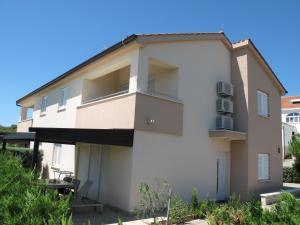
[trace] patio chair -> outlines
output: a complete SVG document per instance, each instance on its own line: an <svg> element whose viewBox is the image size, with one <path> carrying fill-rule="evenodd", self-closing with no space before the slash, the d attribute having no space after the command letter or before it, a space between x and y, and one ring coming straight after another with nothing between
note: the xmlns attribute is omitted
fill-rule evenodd
<svg viewBox="0 0 300 225"><path fill-rule="evenodd" d="M74 188L74 193L75 195L72 204L72 208L79 208L94 207L95 209L99 209L99 212L102 213L103 211L103 204L99 202L88 198L88 192L93 183L91 180L87 180L78 191L75 189ZM79 184L78 185L79 187Z"/></svg>
<svg viewBox="0 0 300 225"><path fill-rule="evenodd" d="M73 194L75 194L75 198L76 200L80 200L84 198L87 198L88 192L93 183L91 180L86 180L85 182L80 189L77 189L75 193ZM78 185L79 187L79 184Z"/></svg>

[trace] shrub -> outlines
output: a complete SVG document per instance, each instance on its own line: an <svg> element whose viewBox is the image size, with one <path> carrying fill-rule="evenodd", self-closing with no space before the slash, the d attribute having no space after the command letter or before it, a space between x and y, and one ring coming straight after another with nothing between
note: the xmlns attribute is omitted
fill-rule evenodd
<svg viewBox="0 0 300 225"><path fill-rule="evenodd" d="M169 215L172 222L172 223L177 224L183 224L187 219L190 214L189 208L188 204L183 201L179 196L180 195L174 195L171 202L171 207L169 211Z"/></svg>
<svg viewBox="0 0 300 225"><path fill-rule="evenodd" d="M283 182L292 183L294 182L296 173L295 169L292 167L284 167L283 170Z"/></svg>
<svg viewBox="0 0 300 225"><path fill-rule="evenodd" d="M198 190L195 188L193 188L192 191L191 203L192 213L195 214L198 208Z"/></svg>
<svg viewBox="0 0 300 225"><path fill-rule="evenodd" d="M24 168L29 168L30 170L32 163L32 158L33 150L29 148L12 147L8 147L7 150L13 154L14 156L19 157L21 158L22 164ZM40 173L42 168L43 153L40 150L38 153L38 159L36 169L37 172Z"/></svg>
<svg viewBox="0 0 300 225"><path fill-rule="evenodd" d="M213 209L212 213L208 215L208 220L210 225L230 224L234 225L245 224L258 225L279 224L277 225L286 224L295 225L300 224L300 202L294 196L289 193L283 193L279 198L278 202L269 210L262 210L260 202L255 200L246 203L242 203L235 197L231 199L228 203L222 204Z"/></svg>
<svg viewBox="0 0 300 225"><path fill-rule="evenodd" d="M141 218L153 218L156 225L157 221L157 218L163 215L167 210L168 199L169 197L168 195L170 187L168 183L165 181L156 180L156 185L152 188L146 183L142 183L139 190L140 194L140 201L139 206L136 211L137 216Z"/></svg>
<svg viewBox="0 0 300 225"><path fill-rule="evenodd" d="M11 225L15 224L30 225L40 225L44 224L55 225L59 224L66 225L72 224L69 212L70 204L70 198L59 199L56 191L46 191L45 184L38 180L37 174L28 169L23 168L21 160L15 157L10 152L0 153L0 224L6 224Z"/></svg>
<svg viewBox="0 0 300 225"><path fill-rule="evenodd" d="M216 204L215 202L210 200L206 198L204 199L198 203L198 207L197 209L193 214L194 218L203 219L207 217L213 210L216 206Z"/></svg>
<svg viewBox="0 0 300 225"><path fill-rule="evenodd" d="M289 152L285 154L284 159L292 159L292 154L293 153Z"/></svg>

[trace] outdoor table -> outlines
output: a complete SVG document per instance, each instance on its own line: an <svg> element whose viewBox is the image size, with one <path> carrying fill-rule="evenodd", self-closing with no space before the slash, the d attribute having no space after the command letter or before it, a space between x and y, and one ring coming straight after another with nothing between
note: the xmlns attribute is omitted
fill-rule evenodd
<svg viewBox="0 0 300 225"><path fill-rule="evenodd" d="M74 184L72 182L68 182L63 180L57 179L55 179L55 181L52 179L46 179L46 184L48 189L61 189L70 188L74 188Z"/></svg>

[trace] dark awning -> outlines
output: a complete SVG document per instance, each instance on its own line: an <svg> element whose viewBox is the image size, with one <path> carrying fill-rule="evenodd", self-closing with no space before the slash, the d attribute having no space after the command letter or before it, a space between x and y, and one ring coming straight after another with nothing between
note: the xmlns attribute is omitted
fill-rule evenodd
<svg viewBox="0 0 300 225"><path fill-rule="evenodd" d="M28 129L31 132L35 132L41 142L46 142L68 144L76 144L76 142L80 142L89 143L110 145L127 146L133 146L134 129L88 129L66 128L47 128L33 127Z"/></svg>
<svg viewBox="0 0 300 225"><path fill-rule="evenodd" d="M13 133L5 135L3 137L4 140L13 141L33 141L35 138L35 133L33 132L16 132L18 133Z"/></svg>

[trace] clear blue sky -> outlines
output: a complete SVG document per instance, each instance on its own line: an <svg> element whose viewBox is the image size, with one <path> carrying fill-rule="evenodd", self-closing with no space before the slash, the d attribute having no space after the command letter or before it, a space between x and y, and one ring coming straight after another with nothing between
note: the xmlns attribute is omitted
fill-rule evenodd
<svg viewBox="0 0 300 225"><path fill-rule="evenodd" d="M66 71L132 33L186 32L225 31L226 35L233 41L250 37L254 42L287 89L290 95L300 94L300 0L272 1L265 0L249 1L238 0L234 1L194 0L147 0L124 1L76 0L28 0L24 1L16 0L0 0L0 124L7 125L17 122L19 109L15 104L15 100Z"/></svg>

